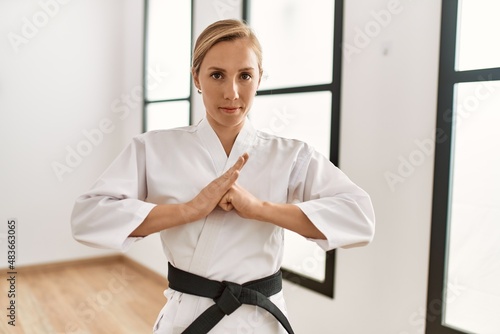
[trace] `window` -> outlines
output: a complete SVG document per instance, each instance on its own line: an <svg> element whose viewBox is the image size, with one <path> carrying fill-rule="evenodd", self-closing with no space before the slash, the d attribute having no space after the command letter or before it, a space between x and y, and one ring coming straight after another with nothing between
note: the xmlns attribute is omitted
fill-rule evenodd
<svg viewBox="0 0 500 334"><path fill-rule="evenodd" d="M249 116L257 128L285 137L300 139L312 144L320 152L338 166L338 162L341 50L343 1L321 0L308 1L294 0L246 0L243 5L243 17L255 31L262 45L264 54L264 73L260 88ZM335 252L331 251L326 253L313 243L290 231L286 231L283 268L284 278L333 298L333 284Z"/></svg>
<svg viewBox="0 0 500 334"><path fill-rule="evenodd" d="M264 77L250 116L257 127L285 137L292 137L306 141L337 165L338 159L341 51L343 1L321 0L310 1L286 0L269 1L261 0L247 0L242 3L243 17L255 30L264 48ZM145 39L144 72L162 73L162 80L153 80L145 74L144 85L144 131L189 125L192 120L190 62L193 1L179 3L172 0L146 0L145 15ZM335 251L324 253L318 246L291 232L287 232L283 270L286 279L333 297L333 284ZM270 111L259 114L258 110Z"/></svg>
<svg viewBox="0 0 500 334"><path fill-rule="evenodd" d="M162 74L156 77L146 76L144 82L144 114L143 131L171 128L181 126L186 126L190 124L191 86L190 65L191 53L192 1L179 1L145 0L145 37L144 70L145 74L152 72Z"/></svg>
<svg viewBox="0 0 500 334"><path fill-rule="evenodd" d="M500 176L500 136L498 130L500 126L500 46L496 33L500 30L500 22L496 18L500 12L500 3L495 0L442 0L442 20L437 129L435 163L432 225L427 308L427 324L426 333L496 333L500 327L500 247Z"/></svg>

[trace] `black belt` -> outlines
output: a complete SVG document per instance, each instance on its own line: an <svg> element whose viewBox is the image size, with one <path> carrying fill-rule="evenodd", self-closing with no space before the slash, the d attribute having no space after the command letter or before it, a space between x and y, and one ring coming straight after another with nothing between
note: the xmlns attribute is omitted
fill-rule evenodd
<svg viewBox="0 0 500 334"><path fill-rule="evenodd" d="M176 268L168 262L168 275L169 287L180 292L213 299L215 303L194 320L188 328L181 333L186 334L204 334L209 332L225 315L229 315L243 304L256 305L268 311L279 321L289 334L294 333L286 317L276 305L267 298L281 291L282 287L282 279L280 271L270 276L242 284L242 285L226 281L221 282L208 279Z"/></svg>

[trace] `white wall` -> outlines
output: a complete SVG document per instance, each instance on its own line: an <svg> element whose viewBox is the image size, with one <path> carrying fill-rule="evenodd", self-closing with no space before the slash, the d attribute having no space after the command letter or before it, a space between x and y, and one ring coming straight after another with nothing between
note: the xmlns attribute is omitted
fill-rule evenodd
<svg viewBox="0 0 500 334"><path fill-rule="evenodd" d="M422 333L426 298L432 183L433 156L422 151L417 142L432 139L436 110L440 2L433 0L401 0L390 21L370 38L369 46L360 46L356 31L376 23L371 11L380 11L394 1L387 0L345 0L344 42L358 48L359 52L343 63L341 143L341 168L372 195L377 216L377 230L374 242L369 247L337 251L335 299L329 299L286 282L285 289L291 321L297 333L402 334ZM15 216L19 221L19 264L33 264L99 255L109 253L79 245L70 238L69 217L74 198L88 187L133 136L141 131L139 106L131 107L129 116L122 120L112 110L112 102L131 92L140 82L142 63L142 0L70 1L16 53L6 38L0 38L0 141L2 156L1 191L0 199L2 220ZM81 132L96 127L103 118L109 118L115 127L72 172L65 175L60 183L51 168L52 161L64 162L67 144L73 148L85 138ZM30 18L41 9L38 1L0 1L1 37L12 31L20 35L24 17ZM232 0L208 1L195 1L195 36L209 23L223 17L239 15L239 4ZM165 266L157 236L152 236L133 246L128 255L163 275ZM423 157L416 167L391 187L386 179L386 172L398 173L402 159L418 158ZM197 97L195 119L204 114Z"/></svg>
<svg viewBox="0 0 500 334"><path fill-rule="evenodd" d="M139 103L133 108L128 108L121 99L123 94L129 94L134 87L141 84L142 0L130 0L125 3L119 0L65 1L60 0L30 1L0 1L0 142L2 155L0 182L2 190L0 194L1 218L0 233L5 233L7 218L18 218L18 265L38 264L108 254L109 251L93 249L79 244L72 239L69 220L74 199L91 185L134 134L141 132L141 111ZM108 132L101 137L94 131L95 144L85 147L85 131L92 132L103 121ZM85 155L80 162L73 157L73 168L66 163L67 147L78 151L78 144ZM58 176L51 166L55 161L71 170ZM120 118L127 107L130 112L127 117ZM7 262L1 260L0 266L5 267Z"/></svg>

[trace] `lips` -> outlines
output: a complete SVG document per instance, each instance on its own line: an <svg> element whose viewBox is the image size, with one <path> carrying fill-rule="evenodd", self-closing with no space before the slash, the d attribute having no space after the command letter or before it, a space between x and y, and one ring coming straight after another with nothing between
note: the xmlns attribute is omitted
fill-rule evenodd
<svg viewBox="0 0 500 334"><path fill-rule="evenodd" d="M240 107L228 106L222 106L224 107L219 107L220 110L226 113L234 113L238 111L238 110L242 108Z"/></svg>

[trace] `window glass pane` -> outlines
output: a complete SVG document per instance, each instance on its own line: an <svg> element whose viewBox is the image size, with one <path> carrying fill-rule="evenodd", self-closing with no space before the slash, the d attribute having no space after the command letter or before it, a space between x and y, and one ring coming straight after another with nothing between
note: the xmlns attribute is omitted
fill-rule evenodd
<svg viewBox="0 0 500 334"><path fill-rule="evenodd" d="M326 252L314 243L306 239L300 235L289 230L285 230L285 245L282 266L283 267L289 270L320 282L325 281L325 270Z"/></svg>
<svg viewBox="0 0 500 334"><path fill-rule="evenodd" d="M190 96L190 84L191 16L191 1L155 0L150 0L148 14L147 59L147 64L148 72L161 72L161 80L155 80L154 75L150 73L147 80L146 99L150 101L171 99L186 98Z"/></svg>
<svg viewBox="0 0 500 334"><path fill-rule="evenodd" d="M325 156L329 158L330 146L331 114L331 101L332 97L331 92L327 91L319 92L287 94L258 96L255 99L249 116L256 128L282 137L291 138L302 140L313 146L321 153Z"/></svg>
<svg viewBox="0 0 500 334"><path fill-rule="evenodd" d="M167 102L151 103L147 105L146 112L146 116L147 124L146 131L161 129L165 129L185 126L189 125L190 105L188 101L178 101L174 102Z"/></svg>
<svg viewBox="0 0 500 334"><path fill-rule="evenodd" d="M457 63L456 68L461 71L466 70L497 67L500 67L500 40L499 36L500 28L500 22L499 18L500 12L500 1L496 0L460 0L460 11L458 19L457 54Z"/></svg>
<svg viewBox="0 0 500 334"><path fill-rule="evenodd" d="M448 230L447 274L445 280L445 307L444 322L448 326L472 333L497 333L500 327L500 175L500 97L500 81L464 83L455 85L455 103L454 144L452 156L450 215Z"/></svg>
<svg viewBox="0 0 500 334"><path fill-rule="evenodd" d="M264 77L260 89L280 88L330 83L332 82L333 63L333 40L334 0L313 0L309 1L297 0L250 0L249 15L250 24L255 31L263 47L263 57Z"/></svg>
<svg viewBox="0 0 500 334"><path fill-rule="evenodd" d="M249 117L256 128L283 137L299 139L305 141L316 148L319 152L328 157L330 148L331 108L331 103L332 96L330 92L315 92L313 93L304 93L261 96L256 97ZM325 281L325 263L326 253L315 244L292 232L285 230L285 245L283 265L287 269L319 281Z"/></svg>

